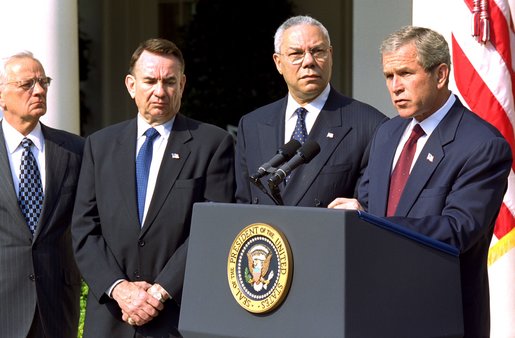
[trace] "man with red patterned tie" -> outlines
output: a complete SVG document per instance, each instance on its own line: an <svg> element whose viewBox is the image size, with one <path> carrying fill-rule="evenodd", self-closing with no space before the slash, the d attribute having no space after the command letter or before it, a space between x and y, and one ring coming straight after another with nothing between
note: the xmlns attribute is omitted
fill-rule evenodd
<svg viewBox="0 0 515 338"><path fill-rule="evenodd" d="M407 26L387 37L381 47L383 70L392 101L399 114L379 128L372 142L368 166L358 189L358 199L336 198L328 207L333 208L364 210L378 216L388 216L390 221L435 239L452 245L460 250L461 283L465 337L488 337L490 324L487 256L496 218L507 186L507 179L512 161L512 154L508 143L494 127L463 106L459 99L448 88L451 61L447 42L439 33L426 28ZM419 128L423 131L416 141L411 137L412 131Z"/></svg>

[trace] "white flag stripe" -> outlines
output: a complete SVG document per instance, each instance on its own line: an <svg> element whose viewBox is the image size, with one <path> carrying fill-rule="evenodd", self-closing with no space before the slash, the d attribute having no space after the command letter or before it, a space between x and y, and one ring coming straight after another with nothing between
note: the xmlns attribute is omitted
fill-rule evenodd
<svg viewBox="0 0 515 338"><path fill-rule="evenodd" d="M510 12L510 8L508 2L501 0L494 0L494 1L503 14L508 25L509 27L510 23L510 16L511 16Z"/></svg>
<svg viewBox="0 0 515 338"><path fill-rule="evenodd" d="M510 210L511 214L515 216L515 200L509 197L514 196L515 196L515 174L513 170L514 169L512 169L509 175L508 180L508 188L503 200L508 209Z"/></svg>
<svg viewBox="0 0 515 338"><path fill-rule="evenodd" d="M477 42L472 36L471 26L473 17L471 11L472 0L457 0L447 1L438 5L426 0L413 0L413 24L432 28L443 34L450 46L453 57L453 71L450 80L450 87L454 94L457 94L466 106L474 106L477 113L487 120L497 124L509 141L513 144L515 125L515 114L513 92L513 73L515 69L515 41L513 16L515 7L515 0L489 0L490 18L491 37L500 43L497 47L489 42L484 46ZM488 258L488 269L490 288L491 338L515 338L515 231L513 227L515 211L515 176L513 166L508 179L508 188L496 227L497 237L493 235ZM464 99L458 89L469 90L466 94L469 102ZM491 99L496 99L500 104L490 105ZM443 7L450 10L441 12ZM507 20L505 27L502 20ZM502 57L508 57L508 60L503 60ZM459 81L459 88L455 83ZM493 48L499 48L499 52Z"/></svg>
<svg viewBox="0 0 515 338"><path fill-rule="evenodd" d="M512 125L515 126L515 108L513 100L509 99L512 97L512 82L499 81L499 79L511 78L509 68L490 42L485 45L480 44L471 37L470 25L464 25L460 20L456 20L456 23L453 28L453 34L458 43L474 68L501 105L506 113ZM472 17L469 9L463 1L457 1L462 5L457 7L460 11L458 15L461 17ZM510 40L515 40L515 36L511 32L510 37L514 37ZM489 63L483 61L489 59Z"/></svg>

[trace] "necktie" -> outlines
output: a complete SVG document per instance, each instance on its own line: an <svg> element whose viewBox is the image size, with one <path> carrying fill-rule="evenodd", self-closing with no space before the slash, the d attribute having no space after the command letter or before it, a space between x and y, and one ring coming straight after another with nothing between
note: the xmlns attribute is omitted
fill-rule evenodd
<svg viewBox="0 0 515 338"><path fill-rule="evenodd" d="M136 175L137 193L138 211L140 223L142 225L142 221L144 212L146 193L150 166L152 160L153 146L153 141L159 134L157 130L153 128L149 128L145 133L146 138L144 143L140 149L138 154L136 158Z"/></svg>
<svg viewBox="0 0 515 338"><path fill-rule="evenodd" d="M35 158L30 149L33 144L31 140L27 138L24 138L21 143L23 150L21 159L19 183L19 196L18 203L25 218L30 231L34 234L38 222L42 207L43 201L43 192L40 174Z"/></svg>
<svg viewBox="0 0 515 338"><path fill-rule="evenodd" d="M404 146L396 165L391 175L390 182L387 216L393 216L395 212L409 175L411 166L416 150L417 140L425 134L425 133L418 123L414 127L408 140Z"/></svg>
<svg viewBox="0 0 515 338"><path fill-rule="evenodd" d="M300 107L295 110L295 114L297 114L297 120L296 125L294 131L292 135L292 139L294 139L298 141L302 144L304 144L306 140L308 135L305 122L305 117L308 111L304 108Z"/></svg>

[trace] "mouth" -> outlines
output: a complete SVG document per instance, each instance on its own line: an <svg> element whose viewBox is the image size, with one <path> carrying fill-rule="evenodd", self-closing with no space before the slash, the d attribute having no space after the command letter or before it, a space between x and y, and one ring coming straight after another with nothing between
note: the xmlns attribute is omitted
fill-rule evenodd
<svg viewBox="0 0 515 338"><path fill-rule="evenodd" d="M162 102L153 102L155 103L151 103L151 107L156 108L162 109L166 107L167 106L166 103Z"/></svg>
<svg viewBox="0 0 515 338"><path fill-rule="evenodd" d="M44 108L46 106L46 102L42 101L36 101L38 102L33 102L32 105L33 106L37 108Z"/></svg>
<svg viewBox="0 0 515 338"><path fill-rule="evenodd" d="M318 79L320 78L320 76L316 74L308 74L310 75L305 75L301 77L301 79L305 79L309 80Z"/></svg>

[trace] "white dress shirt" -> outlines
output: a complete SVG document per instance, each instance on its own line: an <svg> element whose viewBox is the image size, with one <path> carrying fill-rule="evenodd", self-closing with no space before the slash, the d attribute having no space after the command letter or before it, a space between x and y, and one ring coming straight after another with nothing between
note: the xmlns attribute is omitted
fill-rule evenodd
<svg viewBox="0 0 515 338"><path fill-rule="evenodd" d="M427 141L440 122L445 117L456 100L454 94L451 94L445 104L439 109L434 113L419 123L421 128L424 130L425 134L418 139L417 144L416 151L411 165L410 172L413 167ZM391 171L393 171L404 146L408 139L414 126L418 123L413 117L411 121L408 125L401 138L396 151Z"/></svg>
<svg viewBox="0 0 515 338"><path fill-rule="evenodd" d="M145 201L144 213L142 219L142 226L144 223L146 216L155 188L157 178L168 140L169 139L175 118L175 117L169 121L161 125L155 126L153 128L159 132L159 136L153 141L153 149L152 160L150 168ZM146 138L144 134L146 130L152 127L138 114L137 121L137 145L135 157L136 158L138 153Z"/></svg>
<svg viewBox="0 0 515 338"><path fill-rule="evenodd" d="M330 90L330 85L328 84L321 94L314 100L303 107L308 111L305 118L306 128L309 136L309 134L320 112L327 100ZM297 116L294 111L301 106L294 99L289 92L285 118L285 143L291 140L292 135L297 121Z"/></svg>
<svg viewBox="0 0 515 338"><path fill-rule="evenodd" d="M2 127L8 155L14 187L16 192L17 197L19 193L19 178L20 174L21 158L23 150L21 142L25 136L32 141L34 145L31 150L36 160L40 174L43 191L45 191L46 181L45 158L45 142L40 123L38 122L35 128L26 136L23 135L8 123L4 118L2 121Z"/></svg>

